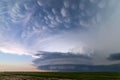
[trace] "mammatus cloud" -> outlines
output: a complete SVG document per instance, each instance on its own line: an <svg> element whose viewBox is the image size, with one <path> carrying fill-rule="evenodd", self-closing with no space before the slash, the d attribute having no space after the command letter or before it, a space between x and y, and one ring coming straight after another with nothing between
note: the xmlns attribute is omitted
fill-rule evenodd
<svg viewBox="0 0 120 80"><path fill-rule="evenodd" d="M69 34L74 33L75 33L77 28L79 33L77 34L82 34L82 30L83 31L87 32L89 29L94 29L100 24L102 24L103 20L108 20L106 19L110 16L105 16L109 13L105 12L107 11L111 13L110 15L112 15L114 13L110 11L112 10L115 10L115 6L116 6L118 2L117 0L113 1L114 0L104 1L97 1L85 0L87 1L79 0L74 0L76 1L70 0L64 0L60 1L50 0L46 1L42 0L30 0L26 1L22 0L18 1L13 0L9 1L5 0L6 1L2 0L0 2L0 25L1 23L0 30L0 43L6 43L4 44L0 44L0 47L2 47L2 50L0 49L2 51L4 50L11 51L7 53L15 53L14 51L8 50L7 50L8 45L13 45L10 47L13 47L12 50L14 50L14 47L15 47L21 51L20 53L26 53L31 54L36 52L40 50L40 51L45 50L51 50L45 46L49 46L48 44L50 43L50 45L52 44L52 40L60 39L59 35L65 37L61 37L63 38L68 36L69 38ZM76 40L79 44L80 39ZM53 43L52 47L53 46L58 46ZM65 46L63 45L61 46L59 46L59 48ZM20 47L18 47L15 45L20 45ZM64 36L64 33L66 34L67 33L68 35L66 35ZM59 43L64 44L63 42L59 42ZM80 36L76 36L76 38L81 36L79 35ZM74 43L76 41L73 41L73 45ZM68 49L65 51L69 51L69 49ZM71 45L66 46L67 47ZM75 45L74 45L75 47L77 46ZM59 52L61 50L60 48ZM66 40L68 43L67 39ZM57 39L56 37L57 35Z"/></svg>

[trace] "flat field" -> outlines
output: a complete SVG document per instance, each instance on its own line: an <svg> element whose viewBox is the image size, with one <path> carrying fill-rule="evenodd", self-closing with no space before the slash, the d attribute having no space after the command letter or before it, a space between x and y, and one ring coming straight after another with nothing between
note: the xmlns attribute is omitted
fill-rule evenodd
<svg viewBox="0 0 120 80"><path fill-rule="evenodd" d="M72 73L68 72L0 72L0 80L120 80L120 72L70 72Z"/></svg>

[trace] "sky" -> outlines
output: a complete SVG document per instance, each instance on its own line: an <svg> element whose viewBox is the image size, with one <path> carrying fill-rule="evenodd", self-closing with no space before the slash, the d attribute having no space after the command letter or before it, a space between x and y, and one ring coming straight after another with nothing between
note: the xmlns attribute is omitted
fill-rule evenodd
<svg viewBox="0 0 120 80"><path fill-rule="evenodd" d="M92 72L97 71L120 71L120 34L120 21L120 1L118 0L0 0L0 71L58 71L62 72L66 71L69 72L74 71L83 72L88 71Z"/></svg>

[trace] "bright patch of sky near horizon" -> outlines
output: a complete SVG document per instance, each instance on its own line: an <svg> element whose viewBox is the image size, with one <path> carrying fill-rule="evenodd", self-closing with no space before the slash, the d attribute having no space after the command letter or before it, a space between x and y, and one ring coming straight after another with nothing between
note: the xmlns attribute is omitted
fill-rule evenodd
<svg viewBox="0 0 120 80"><path fill-rule="evenodd" d="M32 58L31 56L20 55L12 54L4 53L0 52L0 71L37 71L37 69L36 69L31 65L32 63L31 64Z"/></svg>

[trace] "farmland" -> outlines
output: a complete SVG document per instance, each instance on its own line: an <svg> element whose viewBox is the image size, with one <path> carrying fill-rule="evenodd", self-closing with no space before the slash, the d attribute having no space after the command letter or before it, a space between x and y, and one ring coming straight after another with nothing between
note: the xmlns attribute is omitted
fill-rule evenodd
<svg viewBox="0 0 120 80"><path fill-rule="evenodd" d="M0 75L0 80L120 80L120 73L118 72L73 72L69 73L65 72L1 72Z"/></svg>

